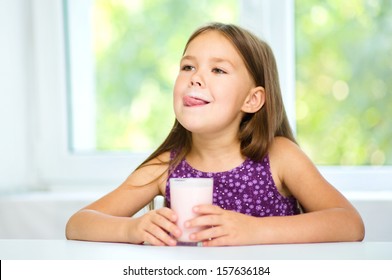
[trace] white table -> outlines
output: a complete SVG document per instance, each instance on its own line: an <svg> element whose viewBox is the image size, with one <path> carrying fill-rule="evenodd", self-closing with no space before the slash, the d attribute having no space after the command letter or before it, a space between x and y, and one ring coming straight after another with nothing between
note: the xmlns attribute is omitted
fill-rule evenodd
<svg viewBox="0 0 392 280"><path fill-rule="evenodd" d="M48 240L0 239L0 259L5 260L157 260L161 259L170 260L272 260L392 260L392 242L359 242L300 244L278 245L238 246L228 247L158 247L143 245L136 245L116 243L88 242L80 241L58 240Z"/></svg>

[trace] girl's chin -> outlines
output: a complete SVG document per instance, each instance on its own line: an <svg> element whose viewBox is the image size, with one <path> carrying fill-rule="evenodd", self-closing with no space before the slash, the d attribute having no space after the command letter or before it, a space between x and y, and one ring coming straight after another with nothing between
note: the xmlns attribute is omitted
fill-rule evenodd
<svg viewBox="0 0 392 280"><path fill-rule="evenodd" d="M178 120L184 128L193 133L209 133L212 127L211 126L209 122L204 122L200 120L200 117L199 119L195 119L191 120L190 119L184 120Z"/></svg>

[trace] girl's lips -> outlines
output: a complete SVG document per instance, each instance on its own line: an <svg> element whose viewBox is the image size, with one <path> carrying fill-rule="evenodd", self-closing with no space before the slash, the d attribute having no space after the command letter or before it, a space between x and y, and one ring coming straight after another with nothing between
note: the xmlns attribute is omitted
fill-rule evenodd
<svg viewBox="0 0 392 280"><path fill-rule="evenodd" d="M188 96L184 96L183 98L183 102L185 106L190 107L196 106L200 106L208 104L209 102L202 99L196 98L197 97Z"/></svg>

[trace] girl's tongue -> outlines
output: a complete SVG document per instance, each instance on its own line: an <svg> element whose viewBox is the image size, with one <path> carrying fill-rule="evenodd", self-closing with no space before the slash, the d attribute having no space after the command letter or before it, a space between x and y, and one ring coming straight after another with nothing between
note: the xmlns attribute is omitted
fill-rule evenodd
<svg viewBox="0 0 392 280"><path fill-rule="evenodd" d="M189 107L194 106L199 106L208 104L208 102L201 99L200 99L193 97L189 96L185 96L183 99L183 101L184 105Z"/></svg>

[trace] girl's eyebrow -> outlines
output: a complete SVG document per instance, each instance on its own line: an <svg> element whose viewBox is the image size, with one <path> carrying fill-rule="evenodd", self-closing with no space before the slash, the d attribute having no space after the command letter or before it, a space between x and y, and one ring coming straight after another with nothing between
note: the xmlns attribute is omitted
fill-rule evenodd
<svg viewBox="0 0 392 280"><path fill-rule="evenodd" d="M233 63L228 59L218 57L215 57L211 58L211 62L212 61L216 63L226 63L233 67L234 67L234 63Z"/></svg>
<svg viewBox="0 0 392 280"><path fill-rule="evenodd" d="M219 57L211 57L213 58L209 58L209 60L215 63L227 63L231 66L234 67L234 63L233 63L228 59L223 58ZM192 61L197 60L195 56L190 55L186 55L182 57L181 61L186 60L190 60Z"/></svg>
<svg viewBox="0 0 392 280"><path fill-rule="evenodd" d="M186 60L196 60L196 58L194 56L186 55L182 57L181 60L181 61Z"/></svg>

